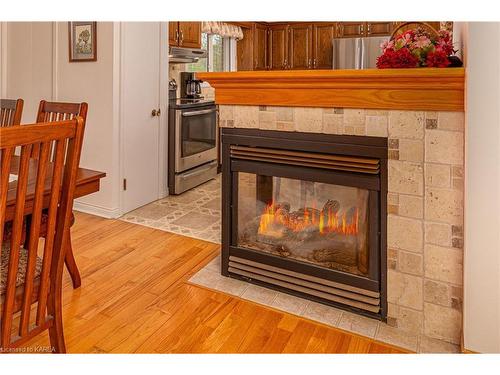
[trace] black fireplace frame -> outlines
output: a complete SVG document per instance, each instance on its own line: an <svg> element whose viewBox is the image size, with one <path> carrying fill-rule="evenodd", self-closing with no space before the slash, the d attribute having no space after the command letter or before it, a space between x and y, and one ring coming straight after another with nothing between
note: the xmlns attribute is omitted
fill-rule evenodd
<svg viewBox="0 0 500 375"><path fill-rule="evenodd" d="M225 276L244 280L255 284L344 309L385 321L387 316L387 138L343 135L332 135L308 133L234 128L222 128L222 244L221 273ZM369 256L371 274L367 277L356 276L351 274L324 268L320 266L251 249L237 246L237 218L238 172L253 173L257 175L293 178L362 188L369 190L370 218L370 245L378 247L379 257ZM229 256L242 258L280 268L285 268L292 271L350 285L367 290L380 293L380 311L375 313L321 298L229 272ZM349 172L320 170L316 168L284 165L259 161L240 160L231 158L231 145L278 149L375 158L380 160L380 173L375 176ZM379 231L374 230L378 225ZM376 219L373 212L377 213Z"/></svg>

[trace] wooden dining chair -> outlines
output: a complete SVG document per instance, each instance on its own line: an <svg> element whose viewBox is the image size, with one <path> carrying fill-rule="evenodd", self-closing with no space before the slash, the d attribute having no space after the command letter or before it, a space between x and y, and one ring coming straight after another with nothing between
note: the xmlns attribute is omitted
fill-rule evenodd
<svg viewBox="0 0 500 375"><path fill-rule="evenodd" d="M22 114L24 102L23 99L19 99L15 100L11 99L0 99L0 127L6 127L10 126L19 125L21 121Z"/></svg>
<svg viewBox="0 0 500 375"><path fill-rule="evenodd" d="M83 129L83 119L78 117L73 120L65 121L55 124L49 123L0 128L0 169L0 239L6 219L13 220L12 236L9 243L3 243L1 249L0 296L1 321L0 326L0 352L14 351L35 336L48 329L51 346L54 352L66 352L62 316L62 276L65 252L71 217L78 166L78 158L81 145ZM21 239L25 206L27 200L33 203L31 226L29 237L29 248L22 247ZM40 242L40 224L44 205L49 207L47 213L47 231L42 246ZM17 146L21 148L17 169L18 177L16 182L9 182L9 174L15 167L13 154ZM35 145L40 145L39 162L30 158L32 149ZM16 202L13 212L7 212L6 203L14 195ZM49 163L50 149L55 142L53 163Z"/></svg>
<svg viewBox="0 0 500 375"><path fill-rule="evenodd" d="M37 123L41 123L50 122L73 119L77 116L81 117L83 121L83 128L85 128L88 106L86 102L78 103L48 102L49 101L41 100L39 106L37 117ZM67 244L68 248L66 255L65 263L72 280L73 286L75 289L81 287L81 277L74 255L72 247L71 235L70 233ZM39 147L34 147L32 153L32 158L38 158L39 154ZM46 220L46 216L42 215L42 224L45 224ZM83 144L83 137L84 131L82 131L80 145ZM71 226L74 222L74 215L71 216ZM44 232L45 225L42 225L42 236Z"/></svg>

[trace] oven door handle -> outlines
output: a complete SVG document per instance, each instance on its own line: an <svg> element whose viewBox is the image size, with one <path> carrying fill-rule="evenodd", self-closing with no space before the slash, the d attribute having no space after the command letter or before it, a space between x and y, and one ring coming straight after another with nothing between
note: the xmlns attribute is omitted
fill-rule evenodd
<svg viewBox="0 0 500 375"><path fill-rule="evenodd" d="M184 117L188 117L193 116L207 114L211 113L216 112L216 109L209 109L205 110L193 111L186 112L182 112L182 116Z"/></svg>

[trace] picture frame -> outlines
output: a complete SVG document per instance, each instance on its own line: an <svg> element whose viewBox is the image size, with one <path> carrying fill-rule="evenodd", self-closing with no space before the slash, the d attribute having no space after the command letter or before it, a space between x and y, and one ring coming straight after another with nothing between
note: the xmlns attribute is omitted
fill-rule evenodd
<svg viewBox="0 0 500 375"><path fill-rule="evenodd" d="M85 21L81 21L77 22L68 22L69 55L69 62L82 62L97 61L97 22Z"/></svg>

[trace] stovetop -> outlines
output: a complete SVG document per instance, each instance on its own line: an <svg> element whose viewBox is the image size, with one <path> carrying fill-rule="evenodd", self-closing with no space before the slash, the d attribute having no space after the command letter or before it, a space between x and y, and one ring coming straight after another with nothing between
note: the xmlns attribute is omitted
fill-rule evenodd
<svg viewBox="0 0 500 375"><path fill-rule="evenodd" d="M171 99L169 103L170 108L188 108L205 106L209 105L213 105L215 104L214 100L210 100L202 98L194 99L181 98L177 98L175 99Z"/></svg>

